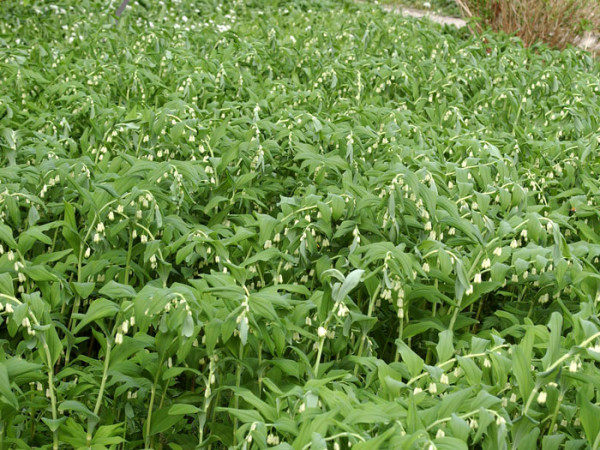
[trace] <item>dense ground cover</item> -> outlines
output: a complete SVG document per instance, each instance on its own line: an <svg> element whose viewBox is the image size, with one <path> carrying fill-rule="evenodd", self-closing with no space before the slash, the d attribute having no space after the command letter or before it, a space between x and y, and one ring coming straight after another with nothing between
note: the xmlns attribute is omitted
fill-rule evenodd
<svg viewBox="0 0 600 450"><path fill-rule="evenodd" d="M132 4L118 25L102 3L84 1L22 6L16 2L1 3L0 63L0 447L186 448L201 447L360 448L599 448L599 233L600 69L584 52L521 48L518 42L486 35L486 44L461 32L385 14L373 6L321 1L170 1Z"/></svg>

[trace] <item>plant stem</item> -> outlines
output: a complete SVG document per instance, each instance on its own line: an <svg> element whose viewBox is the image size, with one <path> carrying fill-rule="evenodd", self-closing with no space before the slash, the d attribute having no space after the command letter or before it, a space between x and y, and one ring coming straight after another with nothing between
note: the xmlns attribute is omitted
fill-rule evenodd
<svg viewBox="0 0 600 450"><path fill-rule="evenodd" d="M50 352L49 348L44 335L40 333L40 340L42 344L47 361L48 369L48 382L49 386L48 389L50 397L51 402L52 414L52 419L56 421L58 417L56 399L54 391L54 380L53 382L54 369ZM58 450L59 446L57 429L53 433L53 450Z"/></svg>
<svg viewBox="0 0 600 450"><path fill-rule="evenodd" d="M150 448L150 430L153 410L153 406L155 399L156 392L156 388L160 374L162 365L164 360L160 359L156 374L155 376L151 390L151 395L148 410L146 422L145 439L145 444L146 448Z"/></svg>
<svg viewBox="0 0 600 450"><path fill-rule="evenodd" d="M367 315L369 317L371 317L372 312L382 284L379 284L376 289L370 300ZM359 347L358 354L359 358L362 354L367 333L364 330L361 337L361 341ZM359 364L358 366L358 362L355 366L354 374L357 375Z"/></svg>
<svg viewBox="0 0 600 450"><path fill-rule="evenodd" d="M126 259L126 263L124 277L124 284L128 284L129 278L129 270L132 251L133 242L133 238L131 232L129 235L128 247Z"/></svg>
<svg viewBox="0 0 600 450"><path fill-rule="evenodd" d="M236 370L236 387L239 388L241 384L241 376L242 368L241 361L243 357L244 347L240 339L239 355L239 359ZM237 437L236 437L238 425L238 421L237 417L234 418L233 437L233 445L235 446L237 443ZM239 398L236 392L234 402L234 406L237 410L239 406Z"/></svg>
<svg viewBox="0 0 600 450"><path fill-rule="evenodd" d="M320 338L318 350L317 357L314 369L314 375L317 379L318 377L318 372L321 358L325 340L325 337L321 338Z"/></svg>
<svg viewBox="0 0 600 450"><path fill-rule="evenodd" d="M564 393L563 395L562 391L559 395L555 409L552 418L549 429L548 433L552 433L555 425L560 407L564 397Z"/></svg>
<svg viewBox="0 0 600 450"><path fill-rule="evenodd" d="M111 344L110 338L107 338L106 343L106 351L103 372L102 378L98 395L96 403L93 412L97 416L101 406L107 379L108 374L108 370L110 362ZM94 425L90 422L88 425L88 430L86 438L88 446L91 445L91 442Z"/></svg>
<svg viewBox="0 0 600 450"><path fill-rule="evenodd" d="M425 364L429 365L433 353L431 347L428 347L425 360ZM432 318L435 318L437 310L437 302L433 304ZM437 292L438 289L439 281L439 280L436 278L434 282L434 286Z"/></svg>
<svg viewBox="0 0 600 450"><path fill-rule="evenodd" d="M398 340L402 340L404 324L404 319L400 319L399 328ZM400 352L397 346L395 357L394 360L396 362L399 362Z"/></svg>
<svg viewBox="0 0 600 450"><path fill-rule="evenodd" d="M258 372L259 376L258 381L258 395L260 399L262 395L263 372L261 368L262 364L262 341L260 341L258 345Z"/></svg>

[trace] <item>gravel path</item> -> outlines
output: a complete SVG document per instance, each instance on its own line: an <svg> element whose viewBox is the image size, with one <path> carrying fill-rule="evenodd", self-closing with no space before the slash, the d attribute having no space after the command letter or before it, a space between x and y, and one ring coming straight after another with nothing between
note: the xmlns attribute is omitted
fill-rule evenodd
<svg viewBox="0 0 600 450"><path fill-rule="evenodd" d="M417 18L421 18L425 17L434 22L444 25L453 25L459 28L466 26L466 21L460 18L439 15L428 11L405 7L390 5L382 5L382 8L387 11L392 12L399 13L403 15Z"/></svg>
<svg viewBox="0 0 600 450"><path fill-rule="evenodd" d="M427 18L432 21L444 25L452 25L461 28L467 25L466 21L460 18L448 16L439 15L432 12L418 9L391 5L382 5L383 9L390 12L399 13L403 15L418 18ZM587 32L580 40L577 44L582 49L597 53L600 53L600 35Z"/></svg>

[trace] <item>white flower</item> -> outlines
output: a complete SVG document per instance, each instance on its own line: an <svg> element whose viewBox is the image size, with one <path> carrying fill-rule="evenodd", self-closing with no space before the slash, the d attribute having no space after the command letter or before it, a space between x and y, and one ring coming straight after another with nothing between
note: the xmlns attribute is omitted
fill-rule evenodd
<svg viewBox="0 0 600 450"><path fill-rule="evenodd" d="M425 231L429 231L432 230L432 226L431 222L427 222L424 227Z"/></svg>
<svg viewBox="0 0 600 450"><path fill-rule="evenodd" d="M105 231L105 227L103 223L101 222L100 221L97 225L96 230L98 233L103 233Z"/></svg>
<svg viewBox="0 0 600 450"><path fill-rule="evenodd" d="M14 311L13 306L12 308L12 304L8 303L7 303L5 307L6 312L9 313L13 313Z"/></svg>
<svg viewBox="0 0 600 450"><path fill-rule="evenodd" d="M85 258L89 258L91 254L91 249L92 248L88 247L87 248L84 255Z"/></svg>
<svg viewBox="0 0 600 450"><path fill-rule="evenodd" d="M8 261L13 261L15 257L14 253L11 249L7 254Z"/></svg>
<svg viewBox="0 0 600 450"><path fill-rule="evenodd" d="M546 404L547 394L545 391L541 391L538 396L537 398L537 402L541 405Z"/></svg>
<svg viewBox="0 0 600 450"><path fill-rule="evenodd" d="M320 326L317 331L319 338L324 338L327 334L327 330L322 326Z"/></svg>
<svg viewBox="0 0 600 450"><path fill-rule="evenodd" d="M474 277L474 281L472 281L476 284L480 284L482 282L482 278L481 273L476 273Z"/></svg>
<svg viewBox="0 0 600 450"><path fill-rule="evenodd" d="M444 437L445 436L445 432L440 428L440 430L439 428L436 434L436 439L439 439Z"/></svg>
<svg viewBox="0 0 600 450"><path fill-rule="evenodd" d="M486 368L491 368L491 361L487 357L484 359L483 366Z"/></svg>
<svg viewBox="0 0 600 450"><path fill-rule="evenodd" d="M474 290L474 289L473 285L469 285L469 286L464 294L469 295L473 294Z"/></svg>
<svg viewBox="0 0 600 450"><path fill-rule="evenodd" d="M491 267L491 262L489 258L486 258L482 263L482 267L483 269L487 269Z"/></svg>
<svg viewBox="0 0 600 450"><path fill-rule="evenodd" d="M345 304L341 303L339 304L337 315L340 317L345 317L348 315L349 311Z"/></svg>
<svg viewBox="0 0 600 450"><path fill-rule="evenodd" d="M113 211L110 211L108 215L108 219L111 221L113 221L115 219Z"/></svg>
<svg viewBox="0 0 600 450"><path fill-rule="evenodd" d="M447 374L443 373L440 377L440 383L445 384L449 384L449 380Z"/></svg>
<svg viewBox="0 0 600 450"><path fill-rule="evenodd" d="M577 361L573 360L572 359L569 365L569 371L570 373L574 373L577 372L578 368L578 366ZM8 312L8 307L7 310Z"/></svg>
<svg viewBox="0 0 600 450"><path fill-rule="evenodd" d="M115 344L117 344L118 345L123 343L123 336L120 332L116 334L115 339Z"/></svg>
<svg viewBox="0 0 600 450"><path fill-rule="evenodd" d="M267 444L270 445L278 445L280 441L278 436L270 433L267 437Z"/></svg>
<svg viewBox="0 0 600 450"><path fill-rule="evenodd" d="M493 252L494 255L497 256L501 256L502 254L502 249L501 247L497 247Z"/></svg>
<svg viewBox="0 0 600 450"><path fill-rule="evenodd" d="M422 388L416 387L413 392L413 395L416 395L423 392Z"/></svg>
<svg viewBox="0 0 600 450"><path fill-rule="evenodd" d="M428 389L429 393L433 395L437 393L437 387L436 383L430 383Z"/></svg>
<svg viewBox="0 0 600 450"><path fill-rule="evenodd" d="M423 271L427 272L427 274L430 270L430 267L428 263L426 262L425 262L422 267Z"/></svg>
<svg viewBox="0 0 600 450"><path fill-rule="evenodd" d="M514 238L511 242L510 247L514 249L518 247L518 243Z"/></svg>
<svg viewBox="0 0 600 450"><path fill-rule="evenodd" d="M96 233L94 233L93 240L94 243L98 243L101 242L101 238L100 234Z"/></svg>

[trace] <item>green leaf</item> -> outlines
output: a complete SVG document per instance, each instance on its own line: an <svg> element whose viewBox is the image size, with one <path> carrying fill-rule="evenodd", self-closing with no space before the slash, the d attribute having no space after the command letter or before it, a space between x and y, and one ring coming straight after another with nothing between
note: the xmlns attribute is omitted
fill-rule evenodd
<svg viewBox="0 0 600 450"><path fill-rule="evenodd" d="M13 237L12 229L10 228L6 225L2 223L0 223L0 240L4 241L11 249L15 249L17 248L17 244Z"/></svg>
<svg viewBox="0 0 600 450"><path fill-rule="evenodd" d="M89 418L95 419L97 422L99 419L99 417L89 410L85 405L78 401L72 400L64 400L58 407L59 412L68 411L72 411L80 413L84 415Z"/></svg>
<svg viewBox="0 0 600 450"><path fill-rule="evenodd" d="M65 416L64 416L57 419L51 419L46 417L42 417L41 420L47 425L51 432L53 432L57 431L62 424L69 418Z"/></svg>
<svg viewBox="0 0 600 450"><path fill-rule="evenodd" d="M23 272L30 277L33 281L58 281L58 277L51 272L45 266L41 265L28 265L23 268Z"/></svg>
<svg viewBox="0 0 600 450"><path fill-rule="evenodd" d="M12 278L10 274L6 272L0 274L0 293L13 297L14 297L14 287Z"/></svg>
<svg viewBox="0 0 600 450"><path fill-rule="evenodd" d="M17 399L15 395L12 390L10 381L8 376L8 372L5 363L0 362L0 400L9 405L16 410L20 407Z"/></svg>
<svg viewBox="0 0 600 450"><path fill-rule="evenodd" d="M40 220L40 216L38 211L34 204L32 205L29 210L28 217L28 222L29 226L33 226Z"/></svg>
<svg viewBox="0 0 600 450"><path fill-rule="evenodd" d="M82 283L78 282L72 282L71 285L76 292L82 299L86 299L90 296L93 291L95 287L95 283L91 282Z"/></svg>
<svg viewBox="0 0 600 450"><path fill-rule="evenodd" d="M100 294L114 299L125 298L132 298L136 296L136 292L134 288L130 286L115 282L114 280L111 280L99 290Z"/></svg>
<svg viewBox="0 0 600 450"><path fill-rule="evenodd" d="M409 347L401 340L397 338L396 343L402 361L406 364L409 371L412 377L414 377L420 374L424 366L424 360L420 357Z"/></svg>
<svg viewBox="0 0 600 450"><path fill-rule="evenodd" d="M236 417L244 423L251 423L253 422L262 423L264 420L260 414L256 411L224 407L218 407L216 410L226 412Z"/></svg>
<svg viewBox="0 0 600 450"><path fill-rule="evenodd" d="M512 350L513 373L514 373L521 396L524 400L528 398L534 387L534 382L530 370L530 365L523 351L520 346L513 346Z"/></svg>
<svg viewBox="0 0 600 450"><path fill-rule="evenodd" d="M440 331L439 335L438 343L436 347L437 352L438 356L438 364L445 362L451 358L454 354L453 338L453 334L452 330L445 330L441 332Z"/></svg>
<svg viewBox="0 0 600 450"><path fill-rule="evenodd" d="M107 299L102 298L94 301L92 303L85 314L78 314L81 320L74 329L74 333L78 333L85 326L90 323L106 317L116 316L120 309L118 305Z"/></svg>
<svg viewBox="0 0 600 450"><path fill-rule="evenodd" d="M546 353L542 359L543 367L546 371L560 356L560 351L561 349L560 344L562 329L563 319L561 314L557 312L553 312L548 326L550 329L550 338L547 344L547 348Z"/></svg>
<svg viewBox="0 0 600 450"><path fill-rule="evenodd" d="M357 286L364 271L364 270L360 269L356 269L349 274L344 280L340 289L337 296L334 297L334 301L343 301L350 292L353 289Z"/></svg>
<svg viewBox="0 0 600 450"><path fill-rule="evenodd" d="M597 419L600 417L600 407L591 403L586 397L586 395L582 389L577 392L577 404L580 408L580 412L579 416L588 442L591 447L598 444L600 437L600 420Z"/></svg>
<svg viewBox="0 0 600 450"><path fill-rule="evenodd" d="M182 336L188 338L192 336L194 331L194 322L191 314L186 314L182 328Z"/></svg>
<svg viewBox="0 0 600 450"><path fill-rule="evenodd" d="M173 426L183 418L184 414L170 414L170 407L166 407L159 409L153 414L150 429L150 435L155 435L164 432Z"/></svg>
<svg viewBox="0 0 600 450"><path fill-rule="evenodd" d="M433 441L437 449L442 450L468 450L467 443L461 440L454 437L446 436L445 437L437 438Z"/></svg>
<svg viewBox="0 0 600 450"><path fill-rule="evenodd" d="M201 409L195 406L188 404L183 404L175 404L171 406L168 410L168 415L174 416L179 416L188 414L189 415L196 414L202 411Z"/></svg>

